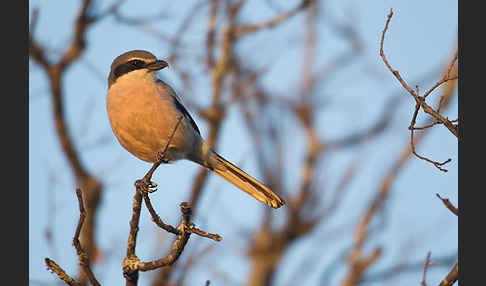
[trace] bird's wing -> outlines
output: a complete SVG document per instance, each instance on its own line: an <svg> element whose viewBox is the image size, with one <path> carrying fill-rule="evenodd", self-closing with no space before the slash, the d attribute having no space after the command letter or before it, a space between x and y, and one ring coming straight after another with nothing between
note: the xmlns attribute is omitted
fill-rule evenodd
<svg viewBox="0 0 486 286"><path fill-rule="evenodd" d="M187 110L182 103L181 103L179 98L175 92L171 87L160 80L157 80L157 83L161 84L164 88L166 88L170 91L169 93L172 97L174 100L174 104L175 106L190 123L198 134L200 134L200 130L199 130L197 125Z"/></svg>

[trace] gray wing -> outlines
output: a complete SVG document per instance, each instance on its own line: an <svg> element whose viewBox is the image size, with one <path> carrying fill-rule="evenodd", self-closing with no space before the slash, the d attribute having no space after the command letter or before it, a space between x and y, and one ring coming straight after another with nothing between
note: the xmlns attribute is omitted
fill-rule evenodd
<svg viewBox="0 0 486 286"><path fill-rule="evenodd" d="M173 89L162 81L158 79L157 82L158 83L169 89L171 95L174 100L174 102L175 106L190 123L197 133L200 135L200 130L199 130L197 125L187 110L180 101L180 100Z"/></svg>
<svg viewBox="0 0 486 286"><path fill-rule="evenodd" d="M174 100L176 108L183 114L183 116L187 118L191 124L198 134L200 134L198 127L193 119L189 113L186 109L179 101L177 98L178 97L174 97L175 100Z"/></svg>

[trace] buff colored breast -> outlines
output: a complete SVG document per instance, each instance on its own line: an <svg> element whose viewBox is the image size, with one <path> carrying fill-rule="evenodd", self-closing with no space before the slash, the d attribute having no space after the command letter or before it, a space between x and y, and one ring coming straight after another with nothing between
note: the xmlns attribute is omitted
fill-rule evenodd
<svg viewBox="0 0 486 286"><path fill-rule="evenodd" d="M119 78L110 88L107 97L107 111L112 129L116 137L122 146L139 159L149 162L155 162L157 153L163 151L181 115L174 106L173 98L162 87L158 85L143 71L135 71ZM187 156L183 150L193 150L189 145L195 143L195 139L186 120L182 120L179 124L176 132L173 136L166 154L169 161L181 159Z"/></svg>

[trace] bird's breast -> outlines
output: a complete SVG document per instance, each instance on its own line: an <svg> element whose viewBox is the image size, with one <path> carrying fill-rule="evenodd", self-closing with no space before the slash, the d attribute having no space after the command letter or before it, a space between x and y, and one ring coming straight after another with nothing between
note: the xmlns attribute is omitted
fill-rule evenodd
<svg viewBox="0 0 486 286"><path fill-rule="evenodd" d="M131 153L142 160L149 162L155 162L157 157L157 153L167 149L174 154L168 154L169 160L176 160L184 157L188 138L190 134L184 134L185 126L185 122L177 123L181 116L174 107L173 102L169 95L161 93L159 88L154 84L150 82L139 81L130 83L121 81L114 84L109 89L107 97L107 110L111 126L114 133L121 145ZM180 125L177 129L176 133L173 132L176 125ZM167 146L170 137L170 146Z"/></svg>

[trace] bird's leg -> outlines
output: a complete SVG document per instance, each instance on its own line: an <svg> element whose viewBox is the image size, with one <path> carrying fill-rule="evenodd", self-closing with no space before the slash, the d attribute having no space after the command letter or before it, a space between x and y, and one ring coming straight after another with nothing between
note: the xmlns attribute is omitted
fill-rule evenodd
<svg viewBox="0 0 486 286"><path fill-rule="evenodd" d="M139 189L144 192L147 192L151 193L156 191L156 189L152 189L150 188L154 188L158 185L156 183L151 181L152 176L157 167L163 162L159 160L153 164L151 168L147 173L142 179L136 181L135 184L136 188Z"/></svg>
<svg viewBox="0 0 486 286"><path fill-rule="evenodd" d="M156 187L157 185L156 183L151 181L152 176L154 172L159 165L163 163L167 163L171 160L165 156L168 149L170 143L183 117L182 115L178 121L163 151L156 153L156 161L146 175L141 179L136 181L135 184L136 188L142 191L151 193L156 191L158 189L150 189Z"/></svg>

